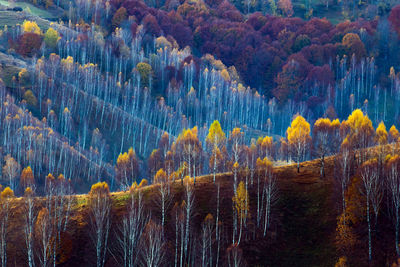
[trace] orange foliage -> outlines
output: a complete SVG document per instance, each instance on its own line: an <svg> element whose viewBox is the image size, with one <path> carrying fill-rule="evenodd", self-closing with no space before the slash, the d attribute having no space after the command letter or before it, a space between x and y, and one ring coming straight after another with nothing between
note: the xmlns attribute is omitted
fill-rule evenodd
<svg viewBox="0 0 400 267"><path fill-rule="evenodd" d="M110 193L108 184L105 182L99 182L97 183L92 185L89 193L89 197L100 196L108 196L109 194Z"/></svg>
<svg viewBox="0 0 400 267"><path fill-rule="evenodd" d="M166 173L162 168L160 169L159 169L154 177L154 183L163 183L168 182L168 178Z"/></svg>
<svg viewBox="0 0 400 267"><path fill-rule="evenodd" d="M25 168L24 168L21 174L20 181L20 183L22 187L23 188L32 187L30 186L34 185L34 176L32 170L30 166L29 166Z"/></svg>

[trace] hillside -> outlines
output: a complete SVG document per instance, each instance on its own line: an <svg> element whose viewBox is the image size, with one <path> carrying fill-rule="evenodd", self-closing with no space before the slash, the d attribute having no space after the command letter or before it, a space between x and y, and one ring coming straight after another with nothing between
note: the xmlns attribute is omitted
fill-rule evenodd
<svg viewBox="0 0 400 267"><path fill-rule="evenodd" d="M302 169L298 175L294 165L283 166L275 168L279 190L279 200L273 212L274 226L266 239L252 240L249 235L249 241L242 241L243 255L250 266L332 266L336 259L335 248L333 242L334 230L336 226L336 212L332 197L333 184L332 169L332 159L327 161L327 176L324 180L319 178L319 169L317 160L301 163ZM87 208L88 195L77 195L73 205L70 222L67 231L62 234L62 253L59 257L60 266L91 266L95 258L94 247L90 237L90 221ZM8 250L8 262L16 266L25 266L26 255L23 242L23 224L22 215L24 199L19 197L12 205L10 223L10 230ZM191 221L196 233L200 231L200 223L208 213L215 213L215 199L216 189L211 176L203 176L197 178L195 189L195 213ZM228 233L231 229L232 219L231 199L233 194L231 173L217 174L217 180L221 185L221 218ZM126 201L129 195L123 192L112 193L112 219L111 234L113 235L118 228L122 218L126 212ZM146 209L156 217L159 212L154 206L157 185L142 187ZM181 200L182 188L179 181L173 184L174 202ZM255 193L253 187L250 191L250 205L251 213L255 215ZM43 204L44 198L36 198L35 210L38 211ZM173 226L169 215L167 221L167 232L173 231ZM106 266L116 266L110 252ZM173 236L168 236L169 241L173 240Z"/></svg>
<svg viewBox="0 0 400 267"><path fill-rule="evenodd" d="M395 71L400 61L395 51L399 46L396 31L400 28L396 19L400 7L391 9L398 3L360 3L328 1L292 1L293 14L285 14L285 8L278 5L282 1L268 0L268 5L277 4L277 10L260 10L265 1L254 1L258 4L246 12L242 1L162 1L155 3L140 0L118 1L99 1L95 4L83 1L33 1L17 2L16 7L28 7L21 11L0 9L0 52L0 100L4 108L0 114L1 162L9 155L16 161L20 169L31 167L37 192L43 195L46 175L50 173L71 179L74 193L86 193L97 176L107 181L113 191L122 189L143 177L150 178L170 160L174 161L173 172L184 165L182 149L175 149L189 141L177 139L190 129L196 140L196 149L199 159L189 172L190 176L210 173L208 161L210 156L209 145L206 140L211 124L217 120L226 137L227 156L231 158L230 139L234 128L241 128L242 143L250 148L252 139L271 137L274 160L281 160L294 152L287 149L286 130L295 116L300 115L312 126L320 118L344 121L354 109L359 109L368 116L375 128L382 120L387 125L396 125L399 121L400 107L395 102L400 96L400 83ZM136 168L125 182L121 180L118 159L132 148ZM23 191L17 173L12 183L1 176L0 183L4 186L9 186L20 195ZM332 142L332 151L337 151L340 143ZM337 17L335 23L323 17ZM315 151L310 151L305 158L310 159ZM303 16L311 9L315 15ZM229 166L220 166L222 171L229 170ZM53 21L48 15L58 17L57 22Z"/></svg>
<svg viewBox="0 0 400 267"><path fill-rule="evenodd" d="M49 0L0 0L0 266L98 266L152 267L165 266L241 267L276 266L390 266L400 255L400 54L400 0Z"/></svg>

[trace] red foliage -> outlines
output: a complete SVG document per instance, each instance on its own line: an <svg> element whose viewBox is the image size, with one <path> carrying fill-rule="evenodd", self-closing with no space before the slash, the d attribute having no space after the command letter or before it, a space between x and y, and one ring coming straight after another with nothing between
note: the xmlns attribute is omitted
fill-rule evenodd
<svg viewBox="0 0 400 267"><path fill-rule="evenodd" d="M391 11L389 16L389 20L392 25L396 31L399 36L400 36L400 5L396 5Z"/></svg>
<svg viewBox="0 0 400 267"><path fill-rule="evenodd" d="M308 74L307 79L307 81L313 84L317 83L318 84L323 87L328 87L328 85L333 85L334 83L334 75L329 65L325 64L324 66L320 67L321 66L316 66L312 68Z"/></svg>
<svg viewBox="0 0 400 267"><path fill-rule="evenodd" d="M225 0L218 6L217 11L217 13L219 17L225 19L229 21L236 22L242 22L243 20L243 16L229 1Z"/></svg>
<svg viewBox="0 0 400 267"><path fill-rule="evenodd" d="M288 62L284 65L282 71L278 75L276 79L277 87L273 91L273 95L281 102L279 103L283 103L290 97L297 96L298 93L303 80L305 79L311 66L309 62L299 53L293 55L289 57Z"/></svg>
<svg viewBox="0 0 400 267"><path fill-rule="evenodd" d="M144 18L142 22L145 28L148 33L154 36L159 36L161 33L161 29L156 19L153 15L149 14L147 14Z"/></svg>
<svg viewBox="0 0 400 267"><path fill-rule="evenodd" d="M261 12L258 12L251 14L246 23L252 26L254 30L258 31L259 30L264 26L267 21L267 18L260 13Z"/></svg>
<svg viewBox="0 0 400 267"><path fill-rule="evenodd" d="M20 36L17 43L18 43L17 52L22 55L25 56L31 56L40 49L40 47L42 43L42 37L39 35L34 33L28 32L29 33L25 33Z"/></svg>
<svg viewBox="0 0 400 267"><path fill-rule="evenodd" d="M344 22L334 26L326 19L314 18L308 21L297 18L287 18L264 15L258 12L252 14L246 19L228 0L208 1L194 1L172 0L166 3L165 10L150 8L142 0L111 0L114 12L122 6L127 10L128 16L135 16L136 20L131 27L133 36L138 24L143 24L148 35L155 36L162 34L172 40L176 40L180 47L192 46L202 54L210 53L223 62L227 66L234 65L245 83L256 88L277 88L283 84L285 70L281 68L288 65L293 58L300 67L296 76L301 84L306 78L311 64L320 66L340 55L356 53L358 57L365 54L360 41L350 42L347 46L341 44L344 36L350 32L360 32L361 27L365 29L368 35L373 35L377 25L377 21L367 21L362 19L352 22ZM173 5L176 11L166 5ZM269 90L261 93L270 94ZM274 80L280 72L280 76Z"/></svg>
<svg viewBox="0 0 400 267"><path fill-rule="evenodd" d="M327 33L333 28L333 26L329 21L325 19L313 18L304 25L305 26L300 29L299 33L308 35L310 38L315 37L319 38L322 34Z"/></svg>
<svg viewBox="0 0 400 267"><path fill-rule="evenodd" d="M122 22L127 19L127 11L124 7L120 7L114 14L112 21L112 27L114 28L119 27Z"/></svg>

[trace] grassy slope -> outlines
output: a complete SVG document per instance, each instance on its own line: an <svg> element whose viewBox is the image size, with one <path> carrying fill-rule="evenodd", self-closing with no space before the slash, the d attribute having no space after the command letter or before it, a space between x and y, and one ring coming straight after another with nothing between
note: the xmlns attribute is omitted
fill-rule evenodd
<svg viewBox="0 0 400 267"><path fill-rule="evenodd" d="M241 244L244 255L250 266L333 266L335 259L335 250L333 242L336 214L331 197L332 183L332 170L331 163L328 159L328 167L327 178L322 181L319 177L318 161L314 161L303 163L301 173L297 175L295 165L277 167L276 170L280 191L275 213L274 226L267 241L261 238L254 240L244 238ZM75 202L68 232L63 235L62 261L64 266L91 266L95 257L90 237L89 219L87 209L87 195L78 195ZM23 237L23 198L18 198L13 205L10 226L9 264L19 266L24 266L25 255ZM196 184L195 201L195 212L192 220L193 228L199 231L200 223L208 213L215 213L215 201L216 189L210 176L198 177ZM221 184L221 217L228 234L232 219L231 215L232 177L230 173L216 175L218 180ZM113 234L125 210L125 204L128 197L127 192L112 193L113 205ZM154 204L156 185L143 188L146 207L155 216L160 213ZM175 197L174 201L181 201L183 191L180 182L176 182L173 186ZM250 189L250 202L252 218L255 218L256 197L255 191ZM173 233L173 222L167 219L166 226L168 232ZM37 210L43 205L43 199L37 198ZM107 266L116 266L111 256ZM230 234L224 236L230 241Z"/></svg>
<svg viewBox="0 0 400 267"><path fill-rule="evenodd" d="M57 17L45 10L37 7L29 3L25 2L17 2L12 5L14 7L21 7L25 12L30 13L33 15L39 16L46 19L54 19ZM2 5L6 7L10 7L11 6L9 2L4 0L0 0L0 5Z"/></svg>

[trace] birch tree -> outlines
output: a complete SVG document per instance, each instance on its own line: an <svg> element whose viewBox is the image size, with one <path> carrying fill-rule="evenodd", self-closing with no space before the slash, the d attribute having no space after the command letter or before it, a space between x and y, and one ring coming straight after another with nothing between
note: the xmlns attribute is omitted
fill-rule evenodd
<svg viewBox="0 0 400 267"><path fill-rule="evenodd" d="M9 155L7 155L5 159L6 164L4 165L3 170L4 175L7 177L9 186L13 192L16 188L16 179L19 175L21 170L21 166L20 165L14 158Z"/></svg>
<svg viewBox="0 0 400 267"><path fill-rule="evenodd" d="M164 235L164 229L166 213L171 203L172 197L170 187L170 183L168 179L167 175L163 169L159 169L154 178L155 183L159 184L157 192L156 205L160 207L161 213L161 228Z"/></svg>
<svg viewBox="0 0 400 267"><path fill-rule="evenodd" d="M35 266L34 257L34 224L36 216L34 209L34 191L29 187L28 186L25 190L24 195L24 201L25 199L24 208L24 220L25 218L24 227L25 241L27 252L27 258L28 266L31 267Z"/></svg>
<svg viewBox="0 0 400 267"><path fill-rule="evenodd" d="M39 257L40 266L44 267L49 266L53 263L50 261L54 258L51 257L52 253L53 247L51 243L55 240L54 228L52 224L51 219L48 208L42 208L39 212L36 220L35 229L35 239L37 243Z"/></svg>
<svg viewBox="0 0 400 267"><path fill-rule="evenodd" d="M185 261L189 260L188 259L188 255L190 254L189 247L190 238L191 230L191 219L194 209L194 189L191 183L190 184L190 179L188 176L185 180L184 195L184 211L185 225L184 230L185 228L184 237L184 249Z"/></svg>
<svg viewBox="0 0 400 267"><path fill-rule="evenodd" d="M246 218L246 214L248 218L250 216L249 209L249 198L248 193L243 182L242 180L239 184L238 188L236 193L232 199L236 213L235 213L240 223L239 230L239 235L237 240L235 243L235 234L233 240L233 244L235 244L239 245L241 240L244 221Z"/></svg>
<svg viewBox="0 0 400 267"><path fill-rule="evenodd" d="M329 118L320 118L314 123L313 132L313 139L314 149L320 160L321 167L320 174L321 177L325 177L325 156L330 152L329 149L330 148L329 143L331 141L330 136L332 132L331 121Z"/></svg>
<svg viewBox="0 0 400 267"><path fill-rule="evenodd" d="M202 250L201 257L202 266L213 266L213 239L214 219L212 215L208 214L202 223L201 238L201 246Z"/></svg>
<svg viewBox="0 0 400 267"><path fill-rule="evenodd" d="M347 137L342 142L339 154L336 155L336 161L339 167L339 169L338 167L339 173L335 175L340 185L342 204L343 222L345 225L346 221L346 199L345 194L347 190L350 181L351 169L352 160L351 151L351 146Z"/></svg>
<svg viewBox="0 0 400 267"><path fill-rule="evenodd" d="M287 130L287 136L288 140L291 150L295 157L297 161L297 172L300 173L300 162L304 157L309 143L311 139L310 134L310 125L301 115L296 115L290 126Z"/></svg>
<svg viewBox="0 0 400 267"><path fill-rule="evenodd" d="M104 266L106 258L108 241L110 227L110 223L111 202L109 188L106 182L100 182L92 185L88 198L89 202L88 204L90 213L90 222L92 229L92 234L91 236L95 247L96 255L96 266L100 267Z"/></svg>
<svg viewBox="0 0 400 267"><path fill-rule="evenodd" d="M360 172L360 176L362 180L362 186L361 190L365 196L366 204L366 214L368 230L368 258L370 262L372 259L372 247L371 226L370 209L370 205L374 191L375 185L378 181L379 176L378 173L378 168L376 160L369 160L364 163L361 167Z"/></svg>
<svg viewBox="0 0 400 267"><path fill-rule="evenodd" d="M208 134L206 140L207 144L209 145L213 160L212 164L213 176L213 181L215 184L215 179L217 168L218 158L217 154L219 150L220 153L223 148L224 150L226 139L225 133L223 132L219 122L216 119L210 126Z"/></svg>
<svg viewBox="0 0 400 267"><path fill-rule="evenodd" d="M117 239L119 251L122 251L123 266L127 267L131 267L135 266L138 262L139 252L139 245L142 234L146 225L148 221L148 216L145 214L142 191L137 189L133 186L130 190L128 203L127 206L127 213L124 217L120 226L120 233Z"/></svg>
<svg viewBox="0 0 400 267"><path fill-rule="evenodd" d="M400 256L399 241L399 230L400 216L399 212L400 206L400 158L397 154L389 159L387 166L386 172L387 176L387 184L389 193L391 197L391 202L394 215L395 237L395 246L397 255Z"/></svg>
<svg viewBox="0 0 400 267"><path fill-rule="evenodd" d="M14 192L9 188L11 187L7 187L1 192L0 207L0 250L1 266L7 266L7 239L9 230L8 229L10 210L10 205L13 200L14 196Z"/></svg>
<svg viewBox="0 0 400 267"><path fill-rule="evenodd" d="M150 220L147 224L145 228L144 232L141 238L141 246L140 244L141 252L142 266L150 267L154 267L163 266L164 257L165 253L164 248L164 242L162 234L161 227L152 221Z"/></svg>

